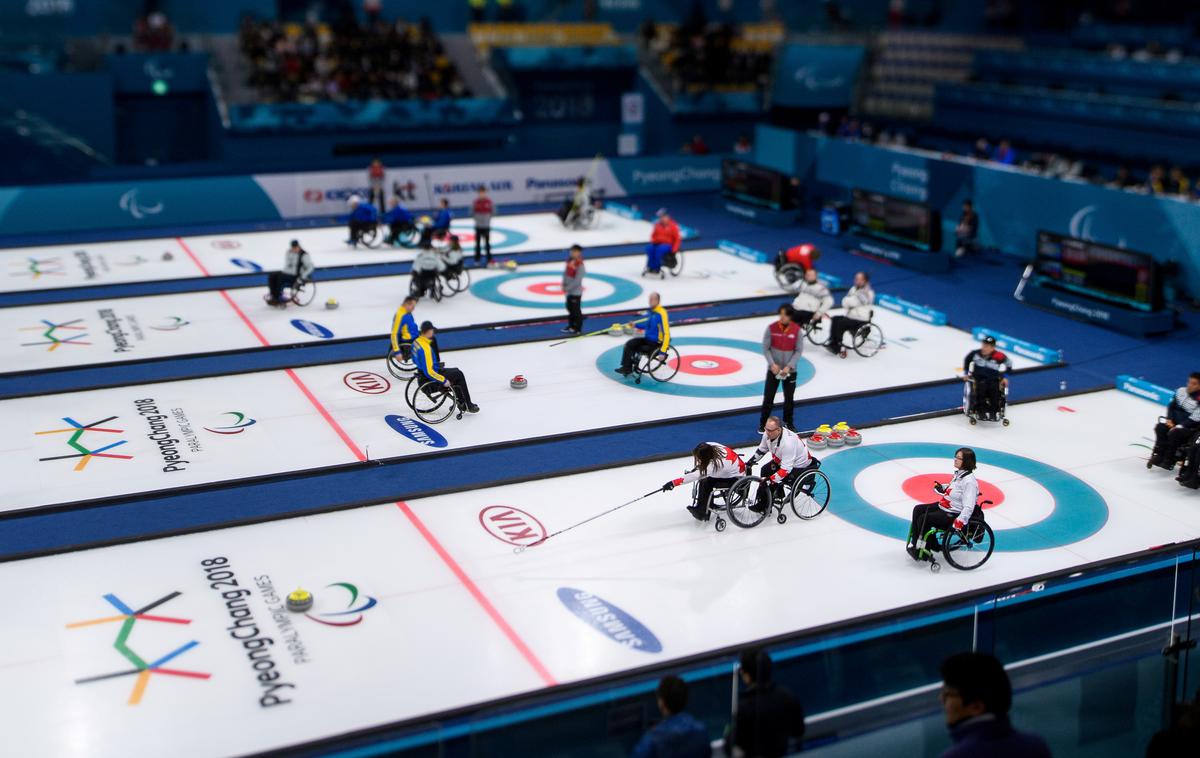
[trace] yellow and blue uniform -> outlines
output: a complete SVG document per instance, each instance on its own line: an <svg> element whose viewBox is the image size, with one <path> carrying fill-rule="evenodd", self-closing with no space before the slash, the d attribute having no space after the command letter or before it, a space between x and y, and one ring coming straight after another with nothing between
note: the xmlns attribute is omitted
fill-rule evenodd
<svg viewBox="0 0 1200 758"><path fill-rule="evenodd" d="M660 345L660 349L664 351L669 347L670 339L670 330L667 310L663 306L659 305L651 309L645 318L633 323L634 326L640 326L644 329L646 339L654 341Z"/></svg>
<svg viewBox="0 0 1200 758"><path fill-rule="evenodd" d="M391 345L393 351L398 351L401 345L410 345L417 337L419 333L415 319L410 311L401 305L394 316L391 329Z"/></svg>
<svg viewBox="0 0 1200 758"><path fill-rule="evenodd" d="M436 348L429 339L423 336L418 336L413 342L413 360L419 372L427 378L440 382L446 382L446 377L437 371L438 359Z"/></svg>

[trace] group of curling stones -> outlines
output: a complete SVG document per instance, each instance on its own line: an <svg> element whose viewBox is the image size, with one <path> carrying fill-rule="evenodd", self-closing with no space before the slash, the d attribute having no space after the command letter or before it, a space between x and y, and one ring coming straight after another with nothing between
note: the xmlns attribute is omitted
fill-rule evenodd
<svg viewBox="0 0 1200 758"><path fill-rule="evenodd" d="M830 448L836 448L861 444L862 440L860 433L843 420L834 425L824 424L819 426L807 440L807 444L810 449L819 450Z"/></svg>

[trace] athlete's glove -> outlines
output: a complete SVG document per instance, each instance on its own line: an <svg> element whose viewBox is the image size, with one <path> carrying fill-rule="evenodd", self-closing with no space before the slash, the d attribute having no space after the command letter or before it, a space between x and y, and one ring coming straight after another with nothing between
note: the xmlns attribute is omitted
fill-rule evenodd
<svg viewBox="0 0 1200 758"><path fill-rule="evenodd" d="M946 492L946 487L943 483L935 482L933 489L940 495L944 495Z"/></svg>
<svg viewBox="0 0 1200 758"><path fill-rule="evenodd" d="M760 457L754 454L751 458L746 461L746 467L751 468L758 463Z"/></svg>
<svg viewBox="0 0 1200 758"><path fill-rule="evenodd" d="M670 491L674 489L675 485L674 481L669 481L662 486L661 491L664 492Z"/></svg>
<svg viewBox="0 0 1200 758"><path fill-rule="evenodd" d="M960 519L956 519L953 523L953 528L957 531L961 531L965 526L964 522Z"/></svg>

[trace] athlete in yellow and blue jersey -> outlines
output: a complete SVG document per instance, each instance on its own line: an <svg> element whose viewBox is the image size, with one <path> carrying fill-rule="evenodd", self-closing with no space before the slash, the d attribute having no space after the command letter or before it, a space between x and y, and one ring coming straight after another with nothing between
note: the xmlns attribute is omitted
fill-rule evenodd
<svg viewBox="0 0 1200 758"><path fill-rule="evenodd" d="M649 310L646 317L632 323L632 327L641 325L645 336L632 338L625 344L621 365L616 372L626 376L632 374L634 357L638 354L650 354L656 352L666 352L670 344L670 330L667 310L661 304L659 294L655 292L649 295Z"/></svg>
<svg viewBox="0 0 1200 758"><path fill-rule="evenodd" d="M395 314L392 322L391 333L391 348L393 352L399 351L406 359L411 356L413 342L419 335L417 325L413 313L419 298L409 296L405 298Z"/></svg>
<svg viewBox="0 0 1200 758"><path fill-rule="evenodd" d="M426 321L421 324L419 335L412 343L414 363L419 374L426 379L438 382L454 389L459 410L472 413L478 413L480 408L471 401L469 389L463 372L457 368L447 367L440 364L436 343L434 339L435 328L431 322Z"/></svg>

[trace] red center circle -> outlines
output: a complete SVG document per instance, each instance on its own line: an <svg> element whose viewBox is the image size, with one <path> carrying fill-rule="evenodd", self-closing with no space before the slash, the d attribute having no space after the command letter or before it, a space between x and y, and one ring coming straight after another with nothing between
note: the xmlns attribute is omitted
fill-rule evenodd
<svg viewBox="0 0 1200 758"><path fill-rule="evenodd" d="M561 283L555 282L538 282L527 286L526 290L531 293L544 296L562 297L565 294ZM582 289L586 290L586 286Z"/></svg>
<svg viewBox="0 0 1200 758"><path fill-rule="evenodd" d="M919 502L934 502L940 498L932 488L935 483L948 483L951 477L949 473L941 474L921 474L913 476L904 481L902 485L903 492L910 498ZM992 500L991 504L983 506L985 510L998 506L1004 502L1005 498L1004 493L996 486L986 481L977 479L982 500Z"/></svg>
<svg viewBox="0 0 1200 758"><path fill-rule="evenodd" d="M675 361L671 361L672 368L677 368L681 373L704 376L715 376L732 374L738 371L743 367L741 363L734 359L718 355L696 354L681 355L677 366Z"/></svg>

